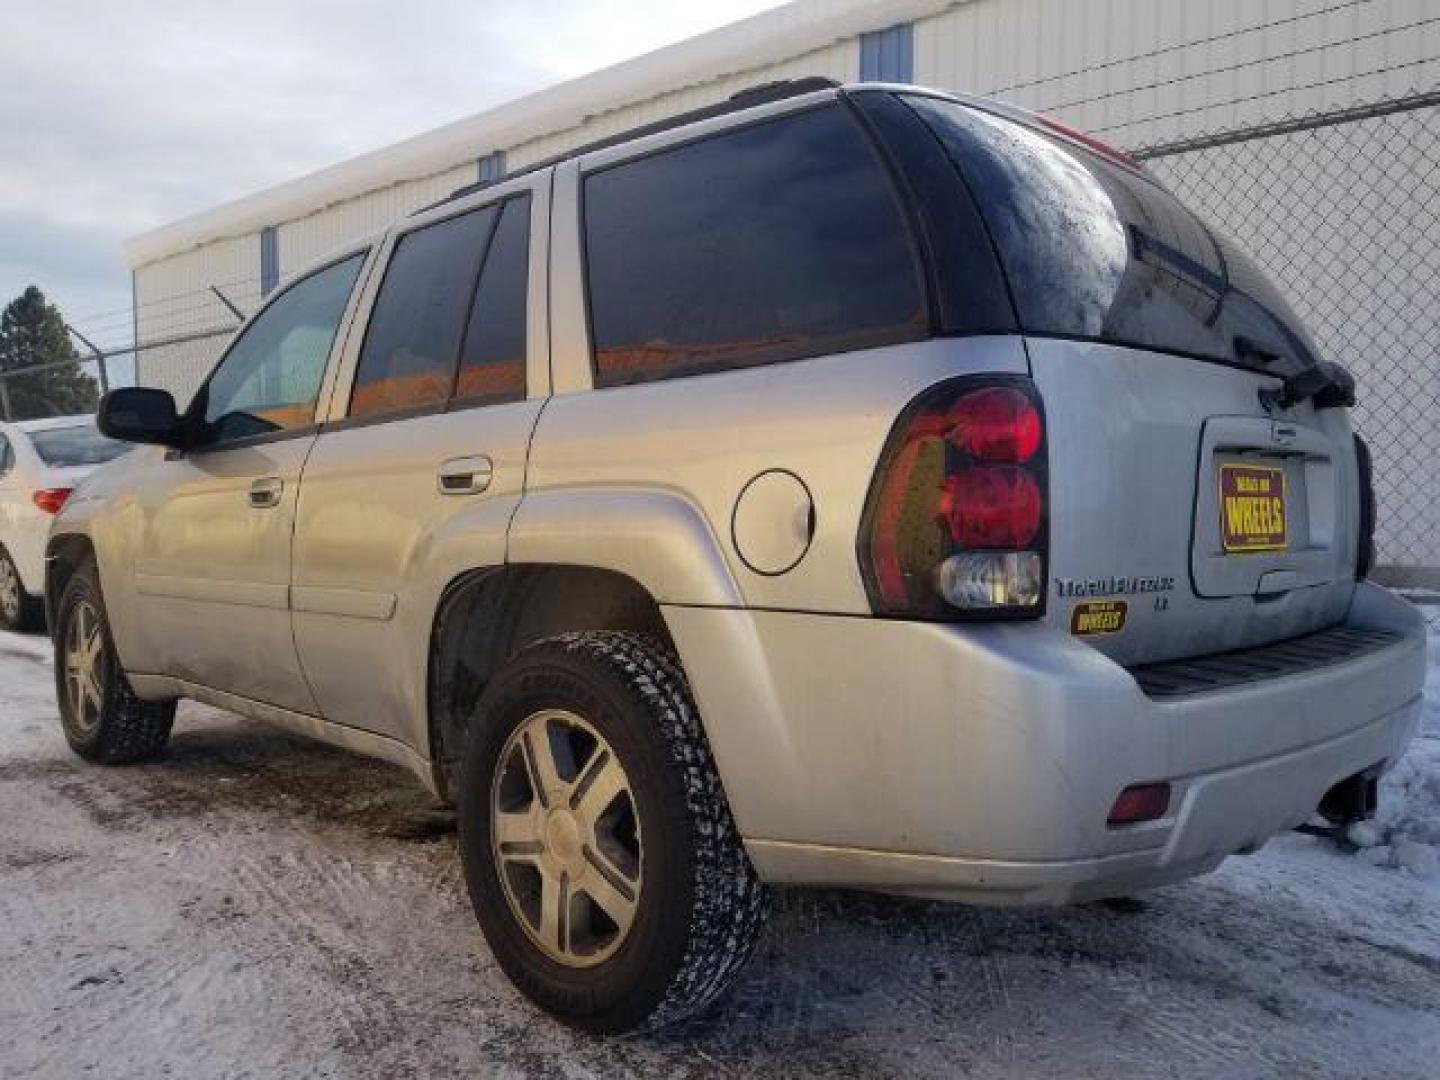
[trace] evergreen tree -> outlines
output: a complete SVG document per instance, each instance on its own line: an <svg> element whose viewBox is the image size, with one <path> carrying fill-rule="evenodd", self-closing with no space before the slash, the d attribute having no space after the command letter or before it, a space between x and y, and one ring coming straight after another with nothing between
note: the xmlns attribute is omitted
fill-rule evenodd
<svg viewBox="0 0 1440 1080"><path fill-rule="evenodd" d="M0 318L0 376L35 368L45 368L34 373L0 378L0 418L19 420L93 412L98 400L96 380L84 373L58 308L48 302L40 289L32 285L6 307Z"/></svg>

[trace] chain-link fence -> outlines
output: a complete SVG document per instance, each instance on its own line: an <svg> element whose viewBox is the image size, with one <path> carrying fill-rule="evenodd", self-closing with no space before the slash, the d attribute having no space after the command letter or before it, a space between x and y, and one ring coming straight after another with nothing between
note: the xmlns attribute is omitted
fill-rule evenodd
<svg viewBox="0 0 1440 1080"><path fill-rule="evenodd" d="M1327 357L1355 372L1359 390L1354 422L1373 450L1378 505L1378 578L1440 595L1440 96L1438 92L1140 149L1135 154L1186 203L1227 233L1264 266L1291 300Z"/></svg>
<svg viewBox="0 0 1440 1080"><path fill-rule="evenodd" d="M0 372L0 421L16 421L82 414L93 411L101 391L101 373L95 363L85 364L75 361L62 362L25 368L17 371Z"/></svg>

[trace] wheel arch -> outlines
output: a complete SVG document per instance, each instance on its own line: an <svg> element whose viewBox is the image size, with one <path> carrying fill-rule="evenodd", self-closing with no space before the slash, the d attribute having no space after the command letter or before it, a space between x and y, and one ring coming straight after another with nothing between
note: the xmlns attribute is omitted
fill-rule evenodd
<svg viewBox="0 0 1440 1080"><path fill-rule="evenodd" d="M455 778L463 750L471 711L493 675L505 661L533 642L569 631L627 631L651 637L673 652L675 647L656 597L634 577L608 568L566 563L524 563L472 570L456 576L443 591L432 621L427 678L427 720L430 757L436 788L445 799L453 797Z"/></svg>
<svg viewBox="0 0 1440 1080"><path fill-rule="evenodd" d="M63 533L50 537L46 549L44 592L44 605L47 624L53 637L58 605L65 589L71 579L87 561L95 557L95 549L91 537L82 533Z"/></svg>

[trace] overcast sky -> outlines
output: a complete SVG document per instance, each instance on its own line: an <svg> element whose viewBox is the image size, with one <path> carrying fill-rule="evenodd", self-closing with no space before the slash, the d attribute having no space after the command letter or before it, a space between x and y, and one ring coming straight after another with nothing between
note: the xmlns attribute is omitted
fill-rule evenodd
<svg viewBox="0 0 1440 1080"><path fill-rule="evenodd" d="M129 341L130 285L118 246L128 236L581 74L777 5L777 0L146 0L47 0L11 11L0 37L0 306L33 282L46 291L74 324L110 345Z"/></svg>

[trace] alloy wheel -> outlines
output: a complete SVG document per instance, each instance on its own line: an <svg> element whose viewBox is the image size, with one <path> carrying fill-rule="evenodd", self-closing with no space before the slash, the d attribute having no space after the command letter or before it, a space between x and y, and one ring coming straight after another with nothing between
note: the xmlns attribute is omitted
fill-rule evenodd
<svg viewBox="0 0 1440 1080"><path fill-rule="evenodd" d="M492 850L497 873L512 912L534 944L551 959L570 967L590 967L612 956L625 939L636 917L643 877L643 846L635 801L629 779L615 751L595 727L573 712L552 709L531 714L516 728L504 745L492 787L491 804Z"/></svg>
<svg viewBox="0 0 1440 1080"><path fill-rule="evenodd" d="M22 598L21 587L17 572L7 556L0 554L0 614L6 622L13 624L18 622L21 610Z"/></svg>
<svg viewBox="0 0 1440 1080"><path fill-rule="evenodd" d="M95 730L99 723L103 705L106 662L103 626L96 608L87 601L79 601L72 609L65 637L64 656L65 683L71 720L78 734L85 735Z"/></svg>

